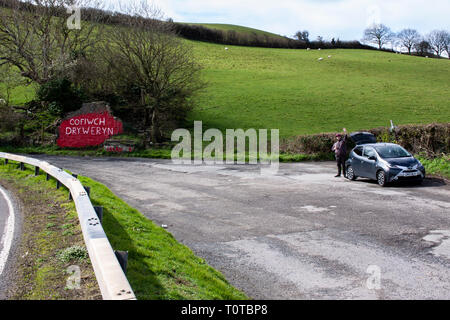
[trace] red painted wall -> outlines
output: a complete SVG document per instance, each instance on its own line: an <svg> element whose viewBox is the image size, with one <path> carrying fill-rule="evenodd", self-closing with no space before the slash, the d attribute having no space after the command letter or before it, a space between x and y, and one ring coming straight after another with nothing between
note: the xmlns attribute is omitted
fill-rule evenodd
<svg viewBox="0 0 450 320"><path fill-rule="evenodd" d="M123 132L123 125L121 121L115 120L112 115L105 111L102 113L93 113L81 115L65 120L63 122L59 128L59 137L57 141L58 146L63 147L67 147L78 148L90 146L97 146L103 143L112 136L119 134Z"/></svg>

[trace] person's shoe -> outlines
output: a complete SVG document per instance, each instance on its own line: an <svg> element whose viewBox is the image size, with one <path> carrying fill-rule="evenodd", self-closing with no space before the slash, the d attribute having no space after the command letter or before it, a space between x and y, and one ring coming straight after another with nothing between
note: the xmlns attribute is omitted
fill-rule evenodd
<svg viewBox="0 0 450 320"><path fill-rule="evenodd" d="M337 175L335 176L336 178L341 177L341 175Z"/></svg>

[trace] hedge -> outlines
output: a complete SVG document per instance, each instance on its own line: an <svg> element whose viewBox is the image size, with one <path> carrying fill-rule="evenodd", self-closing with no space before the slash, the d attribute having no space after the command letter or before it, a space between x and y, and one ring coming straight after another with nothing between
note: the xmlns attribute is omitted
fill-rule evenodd
<svg viewBox="0 0 450 320"><path fill-rule="evenodd" d="M450 154L450 123L435 123L426 125L406 125L400 126L391 132L390 128L381 127L365 131L375 134L378 142L387 142L399 144L414 154L424 154L429 157L434 157L441 154ZM280 150L282 153L295 154L307 154L330 153L335 140L336 133L326 133L324 134L297 136L292 138L288 138L283 140L280 145ZM353 142L349 140L349 150L355 146Z"/></svg>

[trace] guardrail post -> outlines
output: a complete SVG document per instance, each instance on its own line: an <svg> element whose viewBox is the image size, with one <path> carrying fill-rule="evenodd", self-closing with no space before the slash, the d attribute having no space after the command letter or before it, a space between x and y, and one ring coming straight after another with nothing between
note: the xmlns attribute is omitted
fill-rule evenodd
<svg viewBox="0 0 450 320"><path fill-rule="evenodd" d="M35 169L35 176L39 176L40 172L40 168L36 166Z"/></svg>
<svg viewBox="0 0 450 320"><path fill-rule="evenodd" d="M126 273L128 260L128 251L119 251L115 250L114 252L121 267L124 273Z"/></svg>
<svg viewBox="0 0 450 320"><path fill-rule="evenodd" d="M48 172L46 175L46 181L49 181L51 177L51 176Z"/></svg>
<svg viewBox="0 0 450 320"><path fill-rule="evenodd" d="M61 185L60 181L58 179L56 182L56 188L59 189L60 189Z"/></svg>
<svg viewBox="0 0 450 320"><path fill-rule="evenodd" d="M94 206L94 209L99 219L101 224L102 224L103 216L103 207L101 206Z"/></svg>
<svg viewBox="0 0 450 320"><path fill-rule="evenodd" d="M72 194L71 193L69 189L69 201L73 200ZM76 180L78 177L78 175L76 174L72 174L72 175Z"/></svg>
<svg viewBox="0 0 450 320"><path fill-rule="evenodd" d="M85 187L84 187L89 198L90 198L90 196L91 188L87 186Z"/></svg>
<svg viewBox="0 0 450 320"><path fill-rule="evenodd" d="M25 170L25 167L23 162L20 162L20 170L23 171Z"/></svg>
<svg viewBox="0 0 450 320"><path fill-rule="evenodd" d="M5 159L5 165L9 164L8 163L8 160L10 159Z"/></svg>

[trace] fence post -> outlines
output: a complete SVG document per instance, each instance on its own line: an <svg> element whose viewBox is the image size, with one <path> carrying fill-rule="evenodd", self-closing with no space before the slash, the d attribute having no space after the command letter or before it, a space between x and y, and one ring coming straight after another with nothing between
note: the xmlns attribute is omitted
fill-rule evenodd
<svg viewBox="0 0 450 320"><path fill-rule="evenodd" d="M100 221L101 224L103 220L103 207L101 206L94 206L94 210L95 210Z"/></svg>
<svg viewBox="0 0 450 320"><path fill-rule="evenodd" d="M114 251L114 252L121 267L124 273L126 273L128 260L128 251Z"/></svg>
<svg viewBox="0 0 450 320"><path fill-rule="evenodd" d="M90 198L90 196L91 188L87 186L85 187L84 187L89 198Z"/></svg>

